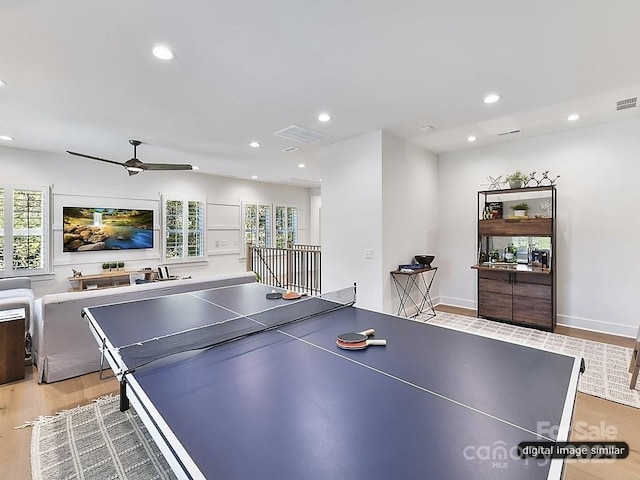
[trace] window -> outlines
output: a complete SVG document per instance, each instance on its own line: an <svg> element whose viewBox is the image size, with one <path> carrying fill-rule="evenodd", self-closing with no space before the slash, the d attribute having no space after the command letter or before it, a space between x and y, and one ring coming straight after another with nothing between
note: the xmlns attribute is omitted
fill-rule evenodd
<svg viewBox="0 0 640 480"><path fill-rule="evenodd" d="M290 245L298 242L298 228L297 207L286 207L276 206L276 224L275 228L276 242L276 247L280 248L284 248Z"/></svg>
<svg viewBox="0 0 640 480"><path fill-rule="evenodd" d="M48 202L49 192L47 187L20 187L0 186L0 276L25 275L48 272L49 245L48 228Z"/></svg>
<svg viewBox="0 0 640 480"><path fill-rule="evenodd" d="M164 241L164 262L202 260L205 256L205 201L201 199L183 199L163 198L163 212L165 236Z"/></svg>
<svg viewBox="0 0 640 480"><path fill-rule="evenodd" d="M271 205L244 204L244 217L245 239L244 243L262 247L271 247L271 231L272 227L271 220Z"/></svg>

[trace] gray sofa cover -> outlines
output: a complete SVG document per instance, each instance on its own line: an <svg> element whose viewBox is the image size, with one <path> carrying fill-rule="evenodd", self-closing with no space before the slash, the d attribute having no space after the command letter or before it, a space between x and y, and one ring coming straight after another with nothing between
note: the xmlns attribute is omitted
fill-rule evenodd
<svg viewBox="0 0 640 480"><path fill-rule="evenodd" d="M116 303L239 284L255 282L256 278L253 272L222 275L157 282L114 288L52 294L46 295L36 301L33 319L33 353L34 363L37 367L39 383L50 383L97 371L100 365L100 357L98 346L85 321L81 316L81 312L84 307Z"/></svg>

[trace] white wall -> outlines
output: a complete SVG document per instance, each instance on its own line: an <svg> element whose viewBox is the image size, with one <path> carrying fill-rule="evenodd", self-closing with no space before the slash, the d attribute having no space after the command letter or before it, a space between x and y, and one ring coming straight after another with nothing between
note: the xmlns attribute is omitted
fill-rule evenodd
<svg viewBox="0 0 640 480"><path fill-rule="evenodd" d="M310 189L309 210L309 244L314 245L321 245L321 224L320 220L321 214L321 188L314 188Z"/></svg>
<svg viewBox="0 0 640 480"><path fill-rule="evenodd" d="M388 272L397 269L399 264L413 263L415 254L428 254L437 255L432 266L438 266L438 167L437 155L385 133L382 146L383 170L382 206L383 210L382 234L383 268L382 272L384 293L383 308L385 312L397 313L399 301L396 289ZM435 302L438 296L438 280L437 276L431 290L431 295ZM407 280L400 277L400 281Z"/></svg>
<svg viewBox="0 0 640 480"><path fill-rule="evenodd" d="M637 184L640 173L640 118L616 122L442 155L439 158L440 252L440 296L443 303L476 308L476 275L469 267L476 262L476 190L486 189L487 176L505 175L519 169L524 172L550 170L550 176L561 175L557 182L558 194L558 238L554 264L557 269L558 289L558 323L621 335L635 336L638 326L636 299L640 261L636 245L640 227L634 208L640 200L640 190Z"/></svg>
<svg viewBox="0 0 640 480"><path fill-rule="evenodd" d="M299 243L309 243L309 189L235 179L191 172L146 172L129 177L124 169L94 161L63 154L54 154L2 147L0 151L0 183L19 185L47 185L51 187L52 253L53 275L36 280L33 284L37 296L52 292L66 291L70 286L67 277L71 276L73 268L87 274L100 272L102 261L125 261L127 269L135 270L148 266L154 268L161 262L161 236L160 199L163 194L193 197L207 197L207 261L194 265L171 265L171 273L184 276L214 274L245 271L244 234L241 227L241 202L261 203L299 207ZM154 210L155 233L153 249L123 251L67 253L62 252L62 206L145 208Z"/></svg>
<svg viewBox="0 0 640 480"><path fill-rule="evenodd" d="M323 292L350 285L354 280L358 285L358 305L365 308L396 313L398 304L398 297L389 272L396 269L398 264L411 262L413 255L423 253L438 254L437 160L435 155L386 133L376 131L359 137L325 147L319 159L322 165L322 252Z"/></svg>
<svg viewBox="0 0 640 480"><path fill-rule="evenodd" d="M320 153L322 169L322 201L321 224L322 264L322 290L326 292L346 287L356 282L358 286L358 305L377 310L382 309L382 287L380 279L382 244L381 227L382 219L382 164L381 153L382 131L376 131L359 137L327 146ZM365 259L365 250L371 250L373 258Z"/></svg>

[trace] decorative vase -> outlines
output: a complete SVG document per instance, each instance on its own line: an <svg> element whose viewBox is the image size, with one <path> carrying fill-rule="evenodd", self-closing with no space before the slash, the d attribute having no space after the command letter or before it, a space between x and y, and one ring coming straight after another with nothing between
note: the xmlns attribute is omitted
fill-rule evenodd
<svg viewBox="0 0 640 480"><path fill-rule="evenodd" d="M525 217L527 213L527 210L514 210L514 216L519 217Z"/></svg>
<svg viewBox="0 0 640 480"><path fill-rule="evenodd" d="M510 188L513 189L521 188L523 184L524 183L520 180L509 181Z"/></svg>

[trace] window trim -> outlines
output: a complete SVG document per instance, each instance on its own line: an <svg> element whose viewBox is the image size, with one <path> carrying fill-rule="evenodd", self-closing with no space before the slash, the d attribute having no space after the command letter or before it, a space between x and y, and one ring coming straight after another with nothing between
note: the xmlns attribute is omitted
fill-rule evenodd
<svg viewBox="0 0 640 480"><path fill-rule="evenodd" d="M161 238L161 256L163 264L190 264L206 262L208 257L207 248L207 202L206 197L193 197L170 195L162 195L161 200L161 206L162 224L161 229L162 233ZM167 211L166 206L168 201L178 201L183 202L183 224L182 228L183 240L183 254L181 257L171 258L167 258L167 238L166 234L167 228ZM202 255L196 256L189 256L188 241L189 234L188 223L188 206L189 202L199 202L202 206Z"/></svg>
<svg viewBox="0 0 640 480"><path fill-rule="evenodd" d="M277 228L277 211L280 207L285 209L286 231L286 236L288 237L290 227L288 223L288 213L289 209L295 209L296 213L296 220L295 231L294 236L296 241L292 242L293 245L298 243L297 239L299 238L299 212L300 210L298 206L294 205L286 204L288 205L279 204L274 206L274 210L273 217L274 217L273 226L274 231L273 234L274 242L277 247L277 237L278 233ZM285 246L280 248L284 248L288 247L288 239Z"/></svg>
<svg viewBox="0 0 640 480"><path fill-rule="evenodd" d="M247 206L255 206L256 208L263 207L268 207L269 211L269 225L266 233L268 236L268 244L264 245L264 247L272 247L274 242L274 208L273 203L260 201L242 201L241 216L241 234L244 247L243 250L246 250L247 239L246 230L246 212ZM256 227L256 238L258 235L258 230Z"/></svg>
<svg viewBox="0 0 640 480"><path fill-rule="evenodd" d="M0 183L0 187L3 191L4 201L4 207L2 213L4 217L3 221L4 227L0 230L5 238L3 249L5 267L0 270L0 278L20 276L33 276L51 274L51 233L50 218L51 190L49 186L36 185L4 184ZM42 217L41 221L42 227L42 267L35 269L25 269L13 270L13 252L14 242L13 213L14 211L13 194L16 190L21 191L39 191L42 195ZM8 249L7 238L11 238L11 244Z"/></svg>

